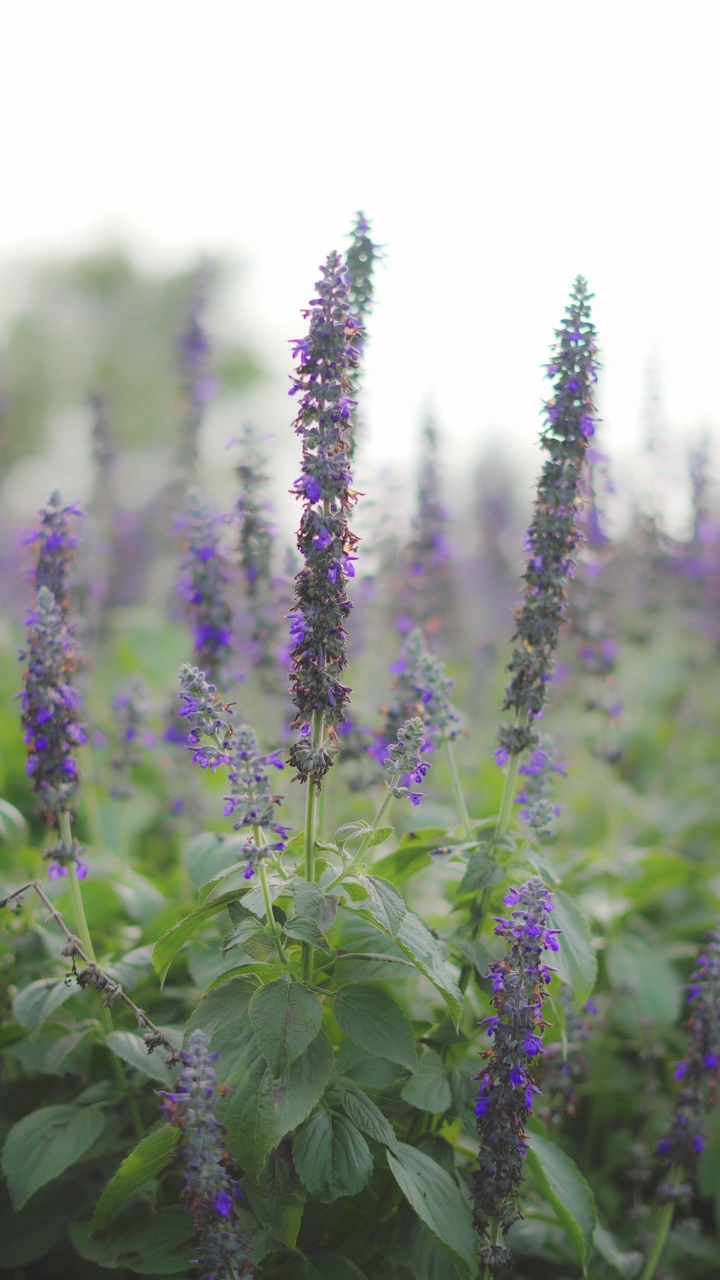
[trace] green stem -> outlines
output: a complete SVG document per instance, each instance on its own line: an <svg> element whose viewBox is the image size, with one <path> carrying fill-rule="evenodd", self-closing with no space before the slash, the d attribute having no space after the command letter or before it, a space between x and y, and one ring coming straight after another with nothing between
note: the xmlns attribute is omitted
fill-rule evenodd
<svg viewBox="0 0 720 1280"><path fill-rule="evenodd" d="M77 931L87 957L93 964L97 964L83 903L75 862L71 860L68 867L70 890ZM130 1092L124 1070L119 1060L111 1050L111 1061L118 1086L127 1103L131 1119L137 1136L141 1138L146 1134L136 1101ZM60 831L63 841L68 849L72 849L72 834L69 812L63 812L60 816ZM100 1011L102 1025L106 1036L112 1032L113 1027L111 1011L101 1002Z"/></svg>
<svg viewBox="0 0 720 1280"><path fill-rule="evenodd" d="M354 873L355 868L360 864L365 853L370 845L371 840L380 823L387 809L392 798L392 789L402 775L402 771L397 771L386 785L386 792L370 827L363 836L360 846L348 865L335 877L327 887L328 892L338 884Z"/></svg>
<svg viewBox="0 0 720 1280"><path fill-rule="evenodd" d="M464 828L468 841L472 841L473 837L469 816L461 784L454 753L452 742L448 738L446 745L447 756L450 769L453 790L461 822Z"/></svg>
<svg viewBox="0 0 720 1280"><path fill-rule="evenodd" d="M314 778L310 777L307 784L305 821L305 878L309 884L315 882L315 850L317 811L317 784ZM312 981L313 963L313 950L309 943L302 943L302 965L303 981L308 982ZM315 749L321 744L324 728L324 714L322 710L318 710L313 713L312 726L312 744Z"/></svg>
<svg viewBox="0 0 720 1280"><path fill-rule="evenodd" d="M287 965L288 959L281 942L280 937L281 930L275 918L269 891L265 861L261 859L258 867L269 932L283 964ZM256 846L260 845L262 837L259 827L255 827L254 831Z"/></svg>
<svg viewBox="0 0 720 1280"><path fill-rule="evenodd" d="M664 1250L674 1214L675 1204L671 1199L663 1207L658 1219L653 1243L644 1269L639 1280L652 1280ZM681 1171L678 1166L673 1166L669 1180L670 1186L676 1187L681 1179Z"/></svg>
<svg viewBox="0 0 720 1280"><path fill-rule="evenodd" d="M520 759L520 753L510 756L503 792L498 820L492 844L496 845L498 841L504 837L508 830L515 792L517 776Z"/></svg>
<svg viewBox="0 0 720 1280"><path fill-rule="evenodd" d="M495 1246L498 1242L500 1229L498 1221L493 1221L489 1233L489 1243ZM483 1280L491 1280L491 1274L490 1267L487 1265L484 1271Z"/></svg>

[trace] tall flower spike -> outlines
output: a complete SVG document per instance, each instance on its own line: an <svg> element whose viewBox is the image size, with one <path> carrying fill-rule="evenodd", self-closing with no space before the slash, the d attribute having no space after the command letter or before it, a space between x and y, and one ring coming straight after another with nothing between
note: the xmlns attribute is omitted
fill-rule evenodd
<svg viewBox="0 0 720 1280"><path fill-rule="evenodd" d="M114 798L129 799L134 793L132 782L133 768L143 762L141 747L152 745L152 737L148 728L148 718L152 708L152 700L147 683L142 676L133 676L112 702L115 715L116 743L115 752L109 763L114 773L114 781L110 793Z"/></svg>
<svg viewBox="0 0 720 1280"><path fill-rule="evenodd" d="M33 575L36 591L45 586L50 590L61 613L63 621L67 620L69 612L70 572L78 543L78 538L71 528L70 517L83 515L78 504L63 505L59 492L54 490L46 506L40 510L40 527L25 540L37 555Z"/></svg>
<svg viewBox="0 0 720 1280"><path fill-rule="evenodd" d="M406 638L399 658L391 669L397 676L394 699L387 713L385 731L386 742L395 736L400 725L410 716L418 715L424 723L426 738L433 749L457 737L460 732L460 718L449 696L455 682L446 676L443 663L428 650L421 629L415 628Z"/></svg>
<svg viewBox="0 0 720 1280"><path fill-rule="evenodd" d="M449 606L447 576L442 572L451 552L444 531L448 518L448 513L441 500L440 476L438 462L438 430L430 417L422 427L420 460L417 489L417 508L412 524L412 535L404 556L404 573L408 612L417 624L425 626L428 631L438 631Z"/></svg>
<svg viewBox="0 0 720 1280"><path fill-rule="evenodd" d="M251 879L259 860L273 852L281 852L286 846L289 829L275 820L275 807L281 803L282 797L271 793L267 772L268 767L285 768L278 752L261 755L254 731L249 724L244 723L237 726L230 753L229 774L231 793L225 799L225 816L233 816L233 830L248 829L249 833L240 854L240 860L246 859L245 879ZM275 839L268 840L264 832L271 832Z"/></svg>
<svg viewBox="0 0 720 1280"><path fill-rule="evenodd" d="M579 540L577 516L583 470L589 439L595 431L594 388L597 378L596 333L591 318L590 295L584 277L577 276L563 322L556 332L556 342L546 374L553 384L553 396L544 407L545 425L541 437L542 447L550 454L539 479L533 519L523 546L530 556L524 576L524 599L516 613L515 647L508 669L512 675L502 708L516 711L516 723L502 726L498 737L500 748L513 755L537 744L538 738L530 723L545 706L566 599L567 581L572 571L572 554Z"/></svg>
<svg viewBox="0 0 720 1280"><path fill-rule="evenodd" d="M194 474L197 466L199 433L203 420L206 406L217 393L217 382L210 372L211 343L204 324L204 314L206 309L211 278L211 271L207 262L200 264L196 272L184 327L177 340L178 364L184 399L184 417L183 430L178 452L178 463L186 478Z"/></svg>
<svg viewBox="0 0 720 1280"><path fill-rule="evenodd" d="M533 1081L533 1071L543 1046L544 1020L542 1011L546 985L550 982L550 969L542 957L545 950L558 951L557 932L547 926L548 913L553 910L548 891L541 877L534 876L518 889L511 889L503 901L512 910L507 918L497 918L495 933L508 941L505 956L491 964L488 974L493 990L491 1002L497 1012L485 1020L492 1046L483 1053L483 1065L475 1080L479 1081L475 1110L479 1141L478 1168L474 1175L474 1222L482 1241L492 1220L498 1221L504 1236L514 1222L522 1216L517 1202L523 1177L522 1162L526 1152L523 1127L539 1091ZM491 1276L499 1275L511 1260L507 1246L483 1242L480 1255Z"/></svg>
<svg viewBox="0 0 720 1280"><path fill-rule="evenodd" d="M552 819L560 814L560 806L554 803L552 798L554 776L567 777L567 765L556 763L554 744L550 737L543 736L527 761L519 767L519 773L523 778L522 786L515 799L515 804L523 806L521 810L522 817L539 836L550 836Z"/></svg>
<svg viewBox="0 0 720 1280"><path fill-rule="evenodd" d="M258 434L253 426L245 424L239 442L242 451L240 460L235 469L239 484L236 512L238 531L238 550L251 625L249 637L253 663L265 691L275 693L286 692L286 682L283 674L287 664L287 651L282 649L281 621L291 603L283 598L289 594L289 582L283 575L273 575L273 544L276 532L268 516L269 505L264 495L268 479L265 469L266 460L260 446Z"/></svg>
<svg viewBox="0 0 720 1280"><path fill-rule="evenodd" d="M201 1268L203 1280L217 1280L232 1273L239 1280L250 1277L254 1269L249 1260L250 1246L240 1229L235 1205L242 1196L239 1181L229 1173L224 1130L215 1113L220 1089L212 1062L221 1055L210 1052L210 1037L200 1029L190 1034L187 1047L178 1054L184 1064L175 1091L157 1091L163 1099L163 1108L168 1122L181 1131L180 1156L185 1166L185 1186L182 1197L191 1215L201 1243L201 1253L195 1263Z"/></svg>
<svg viewBox="0 0 720 1280"><path fill-rule="evenodd" d="M188 497L188 514L184 523L188 542L179 591L189 605L194 631L194 647L199 667L212 679L220 680L232 647L232 615L225 595L228 579L218 526L218 519L212 516L209 508L201 502L197 493L193 490Z"/></svg>
<svg viewBox="0 0 720 1280"><path fill-rule="evenodd" d="M75 754L77 747L87 741L84 727L78 718L80 695L71 682L77 661L72 635L50 590L45 586L40 586L34 607L27 617L27 646L20 656L26 663L22 701L22 720L28 752L26 769L37 797L40 814L50 826L60 830L63 814L74 814L79 790L79 775ZM87 869L77 859L75 849L67 849L61 839L52 854L56 860L51 865L51 878L66 874L66 861L73 857L82 873Z"/></svg>
<svg viewBox="0 0 720 1280"><path fill-rule="evenodd" d="M351 243L345 255L349 308L363 327L372 308L374 291L373 278L375 263L383 257L383 250L374 243L370 235L370 224L362 212L358 212L351 236ZM351 412L348 457L353 458L363 425L358 406L354 405ZM364 354L364 327L357 343L360 354ZM362 371L360 366L356 379L356 385L359 389Z"/></svg>
<svg viewBox="0 0 720 1280"><path fill-rule="evenodd" d="M707 934L707 940L687 990L689 1013L687 1024L691 1034L690 1044L684 1057L675 1067L674 1078L680 1085L670 1123L658 1145L659 1153L665 1157L668 1172L674 1166L682 1172L685 1180L676 1184L671 1180L658 1187L658 1198L662 1201L675 1200L689 1204L699 1157L707 1144L705 1125L706 1112L717 1105L717 1080L720 1063L720 925Z"/></svg>
<svg viewBox="0 0 720 1280"><path fill-rule="evenodd" d="M396 742L388 747L386 776L392 795L400 799L409 799L414 806L418 805L424 797L423 793L414 790L406 785L399 785L393 781L399 773L407 776L408 781L419 785L432 766L421 758L421 752L427 747L425 727L421 718L417 716L407 721L398 729Z"/></svg>
<svg viewBox="0 0 720 1280"><path fill-rule="evenodd" d="M317 294L303 314L309 321L309 336L293 342L293 355L299 360L290 394L301 397L294 428L302 441L302 470L293 491L304 502L297 543L305 564L295 578L295 599L290 618L292 696L297 713L292 727L301 729L318 714L330 727L343 721L350 690L339 678L347 663L345 622L352 607L346 592L347 579L354 576L356 538L348 528L347 517L356 500L348 465L348 425L353 404L351 374L357 365L360 322L349 314L342 260L335 251L329 255L316 286ZM290 750L290 761L303 781L311 777L319 784L332 763L333 753L325 744L313 744L303 732Z"/></svg>

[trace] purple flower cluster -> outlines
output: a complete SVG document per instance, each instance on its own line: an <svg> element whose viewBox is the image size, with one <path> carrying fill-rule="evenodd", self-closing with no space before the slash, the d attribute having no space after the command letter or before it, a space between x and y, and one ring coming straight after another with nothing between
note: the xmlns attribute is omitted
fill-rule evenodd
<svg viewBox="0 0 720 1280"><path fill-rule="evenodd" d="M594 389L597 378L597 348L587 283L580 275L575 281L566 314L556 334L556 343L546 374L553 384L553 396L546 404L542 446L550 455L543 467L538 486L533 519L523 545L529 556L524 579L524 598L516 613L515 646L508 669L512 675L502 708L516 711L516 722L500 727L499 745L513 755L538 744L532 723L545 705L566 601L567 583L573 569L572 556L579 539L577 515L588 441L595 431Z"/></svg>
<svg viewBox="0 0 720 1280"><path fill-rule="evenodd" d="M387 711L384 738L386 743L396 736L400 726L410 717L419 716L422 720L429 749L434 750L447 741L455 739L460 732L460 718L449 696L455 682L446 676L443 663L427 649L422 631L416 627L405 639L399 658L390 669L397 676L393 699ZM384 746L371 748L372 755L381 750L384 756L388 748Z"/></svg>
<svg viewBox="0 0 720 1280"><path fill-rule="evenodd" d="M40 585L33 608L26 618L27 646L20 656L26 662L22 699L22 720L28 752L26 770L38 799L40 813L51 827L60 828L61 814L71 814L76 804L79 787L79 775L75 754L77 747L87 741L84 727L77 718L81 697L71 681L77 666L77 658L71 629L64 620L61 610L48 586Z"/></svg>
<svg viewBox="0 0 720 1280"><path fill-rule="evenodd" d="M189 605L194 631L194 647L200 669L207 673L211 679L219 679L232 648L232 617L225 593L228 580L221 544L218 519L212 516L208 507L201 503L197 494L193 491L188 497L188 511L186 519L182 523L186 531L187 547L179 589L180 593Z"/></svg>
<svg viewBox="0 0 720 1280"><path fill-rule="evenodd" d="M409 784L420 784L432 766L421 758L421 752L427 747L425 727L421 718L417 715L398 728L396 742L389 746L386 760L388 785L393 797L401 799L409 799L413 806L417 806L424 797L423 793L413 789ZM405 775L400 786L396 781L400 775Z"/></svg>
<svg viewBox="0 0 720 1280"><path fill-rule="evenodd" d="M318 784L332 762L332 751L308 740L301 728L319 714L330 727L343 721L350 690L339 678L347 663L345 622L352 606L346 595L346 581L354 575L356 537L351 533L346 518L356 499L348 466L349 420L353 404L351 374L358 362L359 321L350 315L342 261L335 251L329 255L316 286L317 292L303 316L310 321L308 337L293 342L293 356L299 360L290 394L300 396L294 427L302 442L302 470L293 491L304 501L297 543L305 564L295 578L295 597L290 622L292 696L297 713L292 727L301 729L300 737L290 750L290 762L302 780L312 777Z"/></svg>
<svg viewBox="0 0 720 1280"><path fill-rule="evenodd" d="M265 469L266 461L261 451L257 431L248 424L243 429L239 442L242 452L240 461L235 468L239 489L235 512L238 526L238 550L251 624L249 637L252 660L263 686L268 692L279 693L285 689L286 681L280 670L287 665L287 651L281 644L281 620L290 602L283 607L283 596L289 594L289 584L285 578L273 575L272 556L275 530L267 514L270 505L263 495L268 479Z"/></svg>
<svg viewBox="0 0 720 1280"><path fill-rule="evenodd" d="M521 816L539 836L550 836L552 819L560 814L561 810L559 805L553 803L552 796L554 776L567 777L567 763L560 764L555 761L554 744L551 738L544 736L533 750L529 760L519 767L519 773L525 779L513 803L523 806Z"/></svg>
<svg viewBox="0 0 720 1280"><path fill-rule="evenodd" d="M70 518L83 515L78 504L63 505L59 491L53 491L47 504L40 512L40 527L26 538L26 543L30 545L35 555L35 567L32 575L36 591L45 586L50 590L61 613L62 620L66 621L69 613L70 571L78 544L78 539L71 527Z"/></svg>
<svg viewBox="0 0 720 1280"><path fill-rule="evenodd" d="M184 1066L174 1091L159 1091L167 1121L181 1131L180 1152L185 1168L185 1185L183 1199L192 1216L201 1244L201 1254L196 1261L202 1270L203 1280L224 1280L230 1266L238 1280L251 1276L253 1268L249 1260L249 1245L240 1230L235 1207L242 1194L238 1180L228 1170L229 1158L225 1149L225 1131L215 1114L220 1088L212 1062L219 1058L219 1054L210 1052L210 1038L200 1029L190 1034L187 1047L178 1054Z"/></svg>
<svg viewBox="0 0 720 1280"><path fill-rule="evenodd" d="M180 669L181 717L186 717L189 727L187 742L194 763L213 772L220 766L227 767L231 793L224 797L224 816L234 818L233 829L251 828L252 838L248 836L238 858L247 862L246 878L251 878L259 860L270 853L283 851L290 830L275 820L275 807L281 803L281 797L271 793L267 772L270 767L285 768L278 751L264 755L260 752L253 729L246 722L234 727L227 718L232 714L230 705L219 701L216 687L208 683L200 670L185 664ZM271 832L275 839L267 841L264 830Z"/></svg>
<svg viewBox="0 0 720 1280"><path fill-rule="evenodd" d="M240 856L248 860L244 878L250 879L259 860L273 852L280 852L285 848L290 829L275 821L275 807L281 803L282 797L271 793L267 772L268 766L283 770L284 764L278 751L264 755L260 752L254 732L250 725L245 723L237 726L231 745L229 769L230 793L225 799L224 815L234 817L233 830L249 828L252 833L246 840ZM265 838L264 831L272 832L276 839L268 842Z"/></svg>
<svg viewBox="0 0 720 1280"><path fill-rule="evenodd" d="M511 889L502 901L512 910L507 918L497 917L495 933L507 939L508 946L504 956L490 966L488 976L493 992L490 1002L496 1012L485 1020L492 1045L483 1055L483 1066L475 1079L479 1082L475 1108L477 1133L479 1138L478 1170L474 1174L474 1222L481 1239L485 1236L491 1220L497 1220L505 1235L514 1221L522 1216L517 1201L523 1176L522 1161L526 1153L523 1127L539 1091L532 1077L543 1046L543 1003L552 972L542 956L546 950L558 951L557 931L548 927L547 918L553 906L542 878L535 876L518 889ZM494 1277L510 1262L507 1247L486 1242L481 1246L481 1259Z"/></svg>
<svg viewBox="0 0 720 1280"><path fill-rule="evenodd" d="M689 1203L692 1193L692 1185L699 1157L707 1144L704 1120L707 1112L717 1104L717 1080L720 1063L720 925L708 933L704 951L699 957L686 994L689 1009L688 1026L691 1038L685 1057L675 1066L674 1078L680 1085L670 1122L658 1145L659 1153L665 1157L668 1173L673 1166L683 1171L686 1180L676 1185L669 1181L657 1188L660 1201L674 1200Z"/></svg>
<svg viewBox="0 0 720 1280"><path fill-rule="evenodd" d="M345 257L349 308L363 327L372 308L374 291L373 276L375 265L383 256L383 250L372 241L370 234L370 224L362 212L358 212L351 236L351 242ZM351 408L348 453L350 460L354 456L362 426L361 417L357 403ZM365 334L364 328L358 331L356 342L359 354L363 355ZM356 377L356 393L359 388L363 368L359 365Z"/></svg>

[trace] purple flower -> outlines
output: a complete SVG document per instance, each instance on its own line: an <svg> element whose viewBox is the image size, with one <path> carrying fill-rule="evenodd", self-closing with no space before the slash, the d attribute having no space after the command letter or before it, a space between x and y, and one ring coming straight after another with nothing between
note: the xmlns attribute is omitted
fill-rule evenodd
<svg viewBox="0 0 720 1280"><path fill-rule="evenodd" d="M208 507L201 503L197 493L192 490L188 496L188 515L182 526L186 529L187 545L179 587L180 593L187 602L194 630L194 645L199 666L210 679L220 679L232 647L232 616L226 597L228 577L221 549L218 520L212 516Z"/></svg>

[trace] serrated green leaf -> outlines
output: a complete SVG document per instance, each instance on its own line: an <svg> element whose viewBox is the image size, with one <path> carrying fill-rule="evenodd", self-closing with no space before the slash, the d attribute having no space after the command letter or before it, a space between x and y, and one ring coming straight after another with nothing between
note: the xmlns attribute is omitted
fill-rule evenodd
<svg viewBox="0 0 720 1280"><path fill-rule="evenodd" d="M372 1045L372 1055L400 1063L413 1072L417 1070L417 1053L414 1034L410 1022L398 1004L386 992L369 984L355 983L342 987L336 994L333 1007L335 1019L345 1035L360 1045Z"/></svg>
<svg viewBox="0 0 720 1280"><path fill-rule="evenodd" d="M275 1138L277 1142L304 1121L322 1096L333 1066L334 1057L332 1045L324 1032L320 1031L308 1047L283 1073L274 1083L272 1099L275 1116Z"/></svg>
<svg viewBox="0 0 720 1280"><path fill-rule="evenodd" d="M367 891L368 896L359 910L366 918L372 918L391 938L395 939L407 909L403 898L390 882L374 875L358 875L357 880Z"/></svg>
<svg viewBox="0 0 720 1280"><path fill-rule="evenodd" d="M559 951L551 956L551 961L559 976L572 990L575 1008L580 1008L592 992L597 977L597 957L585 923L573 900L564 891L556 890L553 895L552 927L563 930L558 939Z"/></svg>
<svg viewBox="0 0 720 1280"><path fill-rule="evenodd" d="M326 954L332 955L332 950L315 919L300 916L296 916L284 923L284 932L287 937L307 943L314 948L322 951Z"/></svg>
<svg viewBox="0 0 720 1280"><path fill-rule="evenodd" d="M302 983L290 981L283 977L259 989L250 1001L249 1012L257 1041L272 1072L277 1075L306 1049L318 1032L322 1021L323 1009L320 997Z"/></svg>
<svg viewBox="0 0 720 1280"><path fill-rule="evenodd" d="M160 938L153 947L153 965L163 984L172 961L179 950L193 935L196 931L210 919L246 893L245 889L237 889L213 898L199 906Z"/></svg>
<svg viewBox="0 0 720 1280"><path fill-rule="evenodd" d="M370 824L363 820L359 820L341 825L334 833L334 841L340 849L350 840L359 836L364 836L369 832L371 828Z"/></svg>
<svg viewBox="0 0 720 1280"><path fill-rule="evenodd" d="M255 916L248 914L247 918L241 920L224 938L221 945L223 955L234 947L238 947L246 954L256 960L263 961L276 951L273 943L262 924Z"/></svg>
<svg viewBox="0 0 720 1280"><path fill-rule="evenodd" d="M148 1181L154 1178L172 1161L180 1136L180 1128L166 1124L144 1137L124 1160L104 1190L96 1207L92 1221L93 1230L102 1229L107 1223L114 1209L140 1190Z"/></svg>
<svg viewBox="0 0 720 1280"><path fill-rule="evenodd" d="M102 1132L105 1124L104 1117L100 1111L62 1105L39 1108L24 1117L9 1130L2 1150L2 1168L14 1208L19 1212L36 1191L59 1176L87 1152Z"/></svg>
<svg viewBox="0 0 720 1280"><path fill-rule="evenodd" d="M442 1059L438 1053L431 1049L423 1049L419 1061L417 1073L406 1083L401 1092L401 1097L406 1101L420 1110L428 1111L434 1114L442 1114L450 1107L452 1099L451 1091Z"/></svg>
<svg viewBox="0 0 720 1280"><path fill-rule="evenodd" d="M445 959L438 943L427 928L412 912L408 911L402 921L395 941L404 953L413 960L416 966L430 981L442 995L457 1026L462 1015L463 997L457 985L454 974Z"/></svg>
<svg viewBox="0 0 720 1280"><path fill-rule="evenodd" d="M192 1266L198 1252L195 1228L189 1213L178 1205L161 1210L113 1236L96 1239L92 1238L90 1224L70 1223L69 1230L71 1240L81 1257L107 1268L121 1268L149 1276L171 1275L185 1271Z"/></svg>
<svg viewBox="0 0 720 1280"><path fill-rule="evenodd" d="M557 1146L534 1132L527 1140L527 1163L538 1181L542 1193L553 1207L566 1236L573 1246L582 1267L586 1267L590 1253L596 1221L594 1201L591 1189L573 1161Z"/></svg>
<svg viewBox="0 0 720 1280"><path fill-rule="evenodd" d="M465 872L457 890L457 894L469 894L478 892L503 882L507 877L507 872L491 856L484 852L476 851L469 857Z"/></svg>
<svg viewBox="0 0 720 1280"><path fill-rule="evenodd" d="M361 1132L389 1148L397 1153L398 1149L397 1137L390 1123L369 1096L362 1090L344 1087L340 1090L340 1103L349 1118Z"/></svg>
<svg viewBox="0 0 720 1280"><path fill-rule="evenodd" d="M403 1194L415 1212L450 1256L464 1280L475 1280L477 1273L476 1238L469 1206L454 1180L431 1157L404 1143L399 1143L399 1158L389 1151L387 1155L389 1167Z"/></svg>
<svg viewBox="0 0 720 1280"><path fill-rule="evenodd" d="M247 1187L250 1200L260 1222L271 1231L274 1238L284 1244L294 1248L299 1233L306 1196L305 1190L300 1183L291 1160L289 1142L268 1156L257 1184L248 1182Z"/></svg>
<svg viewBox="0 0 720 1280"><path fill-rule="evenodd" d="M173 1084L175 1076L166 1063L163 1050L157 1049L150 1055L141 1036L129 1031L113 1031L106 1036L106 1043L111 1051L132 1067L151 1079L157 1080L168 1087Z"/></svg>
<svg viewBox="0 0 720 1280"><path fill-rule="evenodd" d="M60 1007L69 999L78 993L78 989L74 982L66 983L64 979L40 979L30 984L15 995L12 1006L15 1019L29 1032L34 1032Z"/></svg>
<svg viewBox="0 0 720 1280"><path fill-rule="evenodd" d="M320 1109L309 1118L295 1136L292 1147L294 1164L300 1180L312 1196L323 1203L330 1203L338 1198L357 1194L366 1184L372 1174L373 1160L366 1142L357 1128L349 1120Z"/></svg>
<svg viewBox="0 0 720 1280"><path fill-rule="evenodd" d="M243 861L234 862L218 871L211 877L203 882L197 891L198 895L198 901L202 904L217 886L222 883L231 876L240 873L244 873L247 869L247 860Z"/></svg>
<svg viewBox="0 0 720 1280"><path fill-rule="evenodd" d="M296 916L314 920L323 934L332 926L336 916L338 907L338 898L334 895L327 893L318 885L300 879L295 884L293 890L293 896L295 904Z"/></svg>

